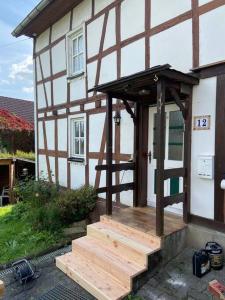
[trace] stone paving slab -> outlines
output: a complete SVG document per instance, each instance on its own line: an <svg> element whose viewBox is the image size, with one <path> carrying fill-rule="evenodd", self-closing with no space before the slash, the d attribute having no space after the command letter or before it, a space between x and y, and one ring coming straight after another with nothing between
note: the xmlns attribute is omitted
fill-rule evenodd
<svg viewBox="0 0 225 300"><path fill-rule="evenodd" d="M212 298L207 289L209 281L216 279L225 284L225 269L218 271L212 271L200 279L192 275L192 256L194 252L194 249L187 248L179 255L165 266L159 268L143 287L138 291L137 296L140 296L144 300L173 300L177 299L182 300L207 300ZM12 274L7 275L6 281L7 283L4 300L37 300L41 296L55 287L60 284L72 290L76 291L78 290L88 300L93 300L95 299L73 281L66 276L63 272L56 268L53 259L43 262L37 266L37 270L40 271L40 277L32 283L29 284L24 288L14 281Z"/></svg>
<svg viewBox="0 0 225 300"><path fill-rule="evenodd" d="M192 257L195 250L194 249L186 248L182 253L172 260L165 266L156 271L152 278L138 291L137 295L141 297L145 300L168 300L173 299L186 300L202 300L213 299L213 298L208 291L208 283L212 280L216 279L221 282L225 284L225 269L218 271L213 270L200 279L192 274Z"/></svg>

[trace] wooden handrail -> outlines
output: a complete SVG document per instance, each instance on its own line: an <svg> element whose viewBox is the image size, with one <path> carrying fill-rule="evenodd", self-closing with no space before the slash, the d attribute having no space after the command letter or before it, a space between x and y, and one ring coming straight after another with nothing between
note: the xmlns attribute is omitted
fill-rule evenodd
<svg viewBox="0 0 225 300"><path fill-rule="evenodd" d="M164 208L170 205L177 204L183 202L184 202L185 193L182 193L178 194L170 196L164 197Z"/></svg>
<svg viewBox="0 0 225 300"><path fill-rule="evenodd" d="M111 189L112 194L118 193L124 191L133 190L134 188L134 183L132 182L133 183L128 183L117 185L112 186L112 191ZM104 193L106 193L108 189L107 187L101 187L103 188L99 188L96 190L97 194Z"/></svg>
<svg viewBox="0 0 225 300"><path fill-rule="evenodd" d="M164 170L164 180L165 180L176 177L185 177L186 171L186 169L184 168L172 168L174 169L170 169Z"/></svg>
<svg viewBox="0 0 225 300"><path fill-rule="evenodd" d="M134 170L135 168L135 163L131 162L133 163L126 163L116 164L112 164L112 170L110 171L114 172L126 170ZM108 165L97 165L95 168L96 171L106 171L108 169Z"/></svg>

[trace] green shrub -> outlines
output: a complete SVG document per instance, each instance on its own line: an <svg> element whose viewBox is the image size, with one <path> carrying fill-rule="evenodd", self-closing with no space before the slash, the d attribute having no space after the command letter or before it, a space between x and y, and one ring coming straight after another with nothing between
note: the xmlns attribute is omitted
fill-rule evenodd
<svg viewBox="0 0 225 300"><path fill-rule="evenodd" d="M53 202L36 208L31 210L28 218L30 222L36 230L40 231L43 230L47 230L52 232L57 231L63 226L60 214L60 212L54 201Z"/></svg>
<svg viewBox="0 0 225 300"><path fill-rule="evenodd" d="M58 195L59 189L57 185L50 183L43 179L36 181L32 178L28 178L23 181L19 182L18 183L15 187L14 190L16 197L23 201L30 202L35 206L41 206L49 202L53 201Z"/></svg>
<svg viewBox="0 0 225 300"><path fill-rule="evenodd" d="M94 208L96 204L97 195L95 190L93 187L89 186L84 186L76 190L67 190L61 193L56 201L57 201L57 205L59 208L63 222L67 224L71 223L75 221L79 221L85 219L88 215Z"/></svg>

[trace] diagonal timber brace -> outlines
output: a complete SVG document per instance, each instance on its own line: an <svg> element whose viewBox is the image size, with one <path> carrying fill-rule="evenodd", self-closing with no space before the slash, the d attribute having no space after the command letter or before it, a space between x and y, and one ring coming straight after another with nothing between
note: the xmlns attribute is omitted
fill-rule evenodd
<svg viewBox="0 0 225 300"><path fill-rule="evenodd" d="M170 87L169 89L172 97L173 97L175 102L180 109L182 113L184 119L186 119L186 111L185 107L182 102L179 95L176 90L175 88Z"/></svg>
<svg viewBox="0 0 225 300"><path fill-rule="evenodd" d="M129 104L127 100L124 99L122 100L124 105L125 105L126 110L130 115L133 120L134 123L136 123L136 118L135 114Z"/></svg>

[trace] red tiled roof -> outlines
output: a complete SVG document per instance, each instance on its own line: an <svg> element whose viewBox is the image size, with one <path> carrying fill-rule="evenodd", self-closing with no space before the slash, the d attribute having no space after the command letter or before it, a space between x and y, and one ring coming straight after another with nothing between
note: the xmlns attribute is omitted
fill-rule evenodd
<svg viewBox="0 0 225 300"><path fill-rule="evenodd" d="M34 124L34 102L32 101L23 100L19 99L12 98L0 96L0 109L9 111L12 114L14 114L19 117L23 119L32 124Z"/></svg>
<svg viewBox="0 0 225 300"><path fill-rule="evenodd" d="M24 130L29 131L33 131L34 129L34 128L33 124L32 124L24 119L24 118L19 117L14 114L13 114L6 110L0 109L0 129L7 130L18 131L22 131Z"/></svg>

